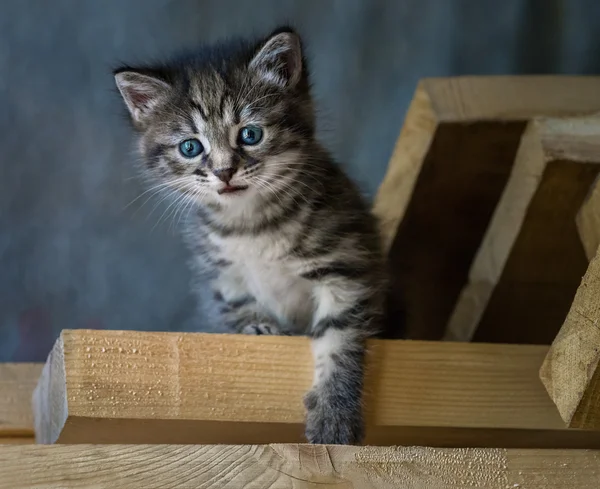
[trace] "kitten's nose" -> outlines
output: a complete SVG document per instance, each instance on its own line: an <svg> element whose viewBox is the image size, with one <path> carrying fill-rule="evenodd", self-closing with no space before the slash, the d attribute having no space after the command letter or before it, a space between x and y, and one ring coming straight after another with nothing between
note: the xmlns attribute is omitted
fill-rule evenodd
<svg viewBox="0 0 600 489"><path fill-rule="evenodd" d="M233 168L227 168L223 169L213 170L214 175L226 184L228 184L232 178L236 170Z"/></svg>

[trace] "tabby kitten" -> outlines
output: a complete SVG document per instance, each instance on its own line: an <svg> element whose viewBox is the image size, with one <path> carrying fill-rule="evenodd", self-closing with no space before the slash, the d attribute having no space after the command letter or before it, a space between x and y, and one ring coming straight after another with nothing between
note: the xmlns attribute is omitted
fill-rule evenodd
<svg viewBox="0 0 600 489"><path fill-rule="evenodd" d="M313 387L305 398L307 439L312 443L351 444L360 442L364 434L361 405L364 341L379 330L383 306L385 277L376 224L358 190L315 138L315 118L306 65L299 36L291 29L282 28L252 46L244 42L228 42L208 47L193 56L160 67L138 68L123 67L115 72L116 83L139 135L139 149L145 164L144 171L151 179L181 193L181 202L194 206L185 223L184 235L193 253L193 266L199 277L208 278L214 300L219 304L221 331L250 334L310 335L315 362ZM209 285L201 279L197 288L201 292Z"/></svg>

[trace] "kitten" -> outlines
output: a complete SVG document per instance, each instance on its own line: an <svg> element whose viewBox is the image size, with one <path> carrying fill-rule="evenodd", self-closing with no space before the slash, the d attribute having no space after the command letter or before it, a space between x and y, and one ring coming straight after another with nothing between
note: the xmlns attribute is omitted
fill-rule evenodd
<svg viewBox="0 0 600 489"><path fill-rule="evenodd" d="M193 255L193 266L199 277L209 277L214 299L219 305L221 331L250 334L310 335L315 362L313 387L305 397L307 438L310 443L353 444L363 440L362 403L364 340L380 330L386 280L376 223L359 191L315 138L315 117L306 64L299 36L290 28L281 28L254 45L234 41L208 47L193 56L160 67L136 69L126 67L115 71L116 83L139 135L139 150L144 159L146 176L181 193L183 202L194 206L185 224L184 235ZM207 282L199 281L198 289L208 287Z"/></svg>

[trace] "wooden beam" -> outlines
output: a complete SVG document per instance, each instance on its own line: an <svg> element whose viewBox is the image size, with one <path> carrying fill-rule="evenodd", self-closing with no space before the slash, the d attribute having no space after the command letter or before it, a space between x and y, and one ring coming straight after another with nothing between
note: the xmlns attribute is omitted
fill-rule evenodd
<svg viewBox="0 0 600 489"><path fill-rule="evenodd" d="M40 443L209 443L250 444L303 442L304 410L301 399L311 384L313 373L309 339L298 337L157 333L76 330L63 332L45 366L34 396L36 434ZM548 347L376 340L369 344L365 398L368 445L410 444L444 446L485 446L561 448L600 448L600 438L594 433L566 430L559 415L540 382L538 372Z"/></svg>
<svg viewBox="0 0 600 489"><path fill-rule="evenodd" d="M600 330L599 326L600 318L600 255L596 255L590 264L578 290L568 315L546 357L540 372L541 378L563 419L569 427L600 430Z"/></svg>
<svg viewBox="0 0 600 489"><path fill-rule="evenodd" d="M537 116L566 116L592 113L600 110L600 77L542 76L538 77L470 77L427 79L420 82L408 111L386 175L375 200L374 211L380 221L385 247L389 250L394 279L388 330L392 335L399 318L406 316L406 334L408 338L437 340L442 337L462 288L467 283L469 269L509 177L519 143L527 121Z"/></svg>
<svg viewBox="0 0 600 489"><path fill-rule="evenodd" d="M510 177L469 272L469 279L463 288L448 324L446 339L469 341L551 344L563 322L588 263L574 220L600 171L600 119L595 117L564 119L544 119L531 122L523 137Z"/></svg>
<svg viewBox="0 0 600 489"><path fill-rule="evenodd" d="M0 438L27 437L33 437L33 417L31 405L32 394L42 371L42 364L34 364L22 363L18 364L0 363Z"/></svg>
<svg viewBox="0 0 600 489"><path fill-rule="evenodd" d="M73 489L115 487L140 488L159 487L163 489L196 488L307 488L318 487L376 489L416 488L451 489L467 487L491 489L523 488L532 489L597 489L600 470L600 453L595 451L559 450L449 449L418 447L366 447L291 445L231 446L108 445L102 446L66 446L36 446L2 447L0 451L0 489Z"/></svg>

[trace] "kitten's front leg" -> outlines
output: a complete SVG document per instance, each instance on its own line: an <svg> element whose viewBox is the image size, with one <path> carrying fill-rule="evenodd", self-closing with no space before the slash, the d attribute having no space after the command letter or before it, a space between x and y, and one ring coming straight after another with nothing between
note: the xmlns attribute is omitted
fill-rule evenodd
<svg viewBox="0 0 600 489"><path fill-rule="evenodd" d="M282 334L278 327L276 322L271 318L248 292L238 283L235 288L231 287L225 287L222 280L214 285L219 287L215 287L214 297L219 306L219 311L226 330L234 333L259 335L263 334L272 335L277 335Z"/></svg>
<svg viewBox="0 0 600 489"><path fill-rule="evenodd" d="M267 314L245 287L241 278L232 273L222 274L213 285L215 291L214 298L218 303L222 321L227 330L236 333L258 335L277 335L281 334L276 322Z"/></svg>
<svg viewBox="0 0 600 489"><path fill-rule="evenodd" d="M370 334L374 325L375 315L368 301L361 299L360 287L353 293L348 293L348 288L339 289L323 285L316 292L317 308L312 330L312 345L315 367L313 386L305 398L305 405L307 409L306 434L309 443L326 444L356 444L362 441L364 434L364 429L362 412L363 364L365 349L365 340Z"/></svg>
<svg viewBox="0 0 600 489"><path fill-rule="evenodd" d="M239 334L266 335L278 335L282 334L275 321L270 317L263 310L251 296L240 298L234 301L226 301L220 293L216 293L215 298L219 301L220 307L221 318L227 330Z"/></svg>

